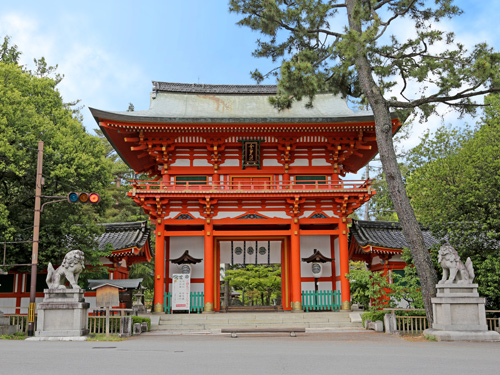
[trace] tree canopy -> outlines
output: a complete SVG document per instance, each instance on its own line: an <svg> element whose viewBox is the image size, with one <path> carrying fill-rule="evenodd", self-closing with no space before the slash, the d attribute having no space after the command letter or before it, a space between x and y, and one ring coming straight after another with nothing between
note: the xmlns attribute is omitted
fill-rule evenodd
<svg viewBox="0 0 500 375"><path fill-rule="evenodd" d="M44 142L43 173L44 181L41 194L46 197L65 196L72 191L102 193L111 181L111 162L105 158L106 150L98 138L87 133L80 121L78 112L64 102L56 86L62 77L54 73L55 67L48 67L44 59L35 60L36 70L32 71L18 64L19 53L16 46L10 46L6 37L0 51L0 132L2 136L0 140L0 241L32 241L37 155L37 144L40 139ZM109 201L104 196L101 204L94 206L62 202L44 206L41 218L39 254L39 263L45 265L50 261L58 265L64 254L75 246L84 251L88 262L97 264L100 254L96 249L95 239L100 230L96 225L98 215L104 211ZM31 263L31 244L9 244L7 254L7 264ZM42 204L51 199L42 197Z"/></svg>
<svg viewBox="0 0 500 375"><path fill-rule="evenodd" d="M456 42L454 34L439 28L439 21L461 14L461 10L450 0L427 1L423 0L230 0L230 11L243 15L239 24L260 32L265 39L258 39L254 56L269 58L280 65L268 74L256 71L251 75L259 81L272 74L278 80L278 95L270 100L279 108L286 108L302 98L313 99L318 92L331 92L359 99L363 103L369 104L374 114L377 143L390 194L412 254L420 280L428 319L432 320L431 297L435 296L436 273L408 198L398 165L392 139L392 110L398 110L403 119L415 110L424 118L436 112L438 104L447 104L462 113L475 113L478 96L500 90L500 55L483 43L477 44L469 52L462 43ZM402 34L398 28L403 22L405 30Z"/></svg>
<svg viewBox="0 0 500 375"><path fill-rule="evenodd" d="M430 160L425 160L413 170L408 179L408 190L418 217L421 222L430 226L437 236L447 240L455 247L463 259L472 257L476 272L480 293L488 298L489 308L500 308L500 255L499 251L500 237L500 168L500 99L498 95L489 95L484 102L490 105L485 108L482 122L475 132L468 130L462 131L441 129L432 141L425 138L418 151L429 148L437 150Z"/></svg>
<svg viewBox="0 0 500 375"><path fill-rule="evenodd" d="M239 291L244 295L250 296L251 299L256 302L260 301L262 305L270 304L272 298L281 295L281 269L280 265L248 265L244 266L240 265L235 265L230 269L225 271L225 280L229 281L230 285L234 290Z"/></svg>

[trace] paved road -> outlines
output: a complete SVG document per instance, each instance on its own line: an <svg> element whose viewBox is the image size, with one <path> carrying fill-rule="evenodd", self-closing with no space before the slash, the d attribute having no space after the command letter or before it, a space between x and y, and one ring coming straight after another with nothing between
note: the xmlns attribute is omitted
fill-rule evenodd
<svg viewBox="0 0 500 375"><path fill-rule="evenodd" d="M283 335L243 335L234 339L224 335L202 335L178 336L144 335L120 342L36 342L0 340L0 374L63 374L67 375L134 374L233 375L256 374L262 375L327 374L419 374L496 374L500 374L500 343L469 343L409 342L401 338L373 332L314 333L300 334L294 338Z"/></svg>

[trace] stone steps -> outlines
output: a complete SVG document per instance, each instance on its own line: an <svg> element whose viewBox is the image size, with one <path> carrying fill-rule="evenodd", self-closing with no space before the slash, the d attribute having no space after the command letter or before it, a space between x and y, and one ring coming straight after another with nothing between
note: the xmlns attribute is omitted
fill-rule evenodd
<svg viewBox="0 0 500 375"><path fill-rule="evenodd" d="M282 312L276 313L245 313L240 312L234 313L194 314L174 314L160 315L157 324L153 324L152 330L177 333L184 332L207 331L219 331L223 328L232 328L236 327L245 328L277 328L281 327L315 329L358 329L362 328L361 323L353 323L348 312L321 312L299 313Z"/></svg>

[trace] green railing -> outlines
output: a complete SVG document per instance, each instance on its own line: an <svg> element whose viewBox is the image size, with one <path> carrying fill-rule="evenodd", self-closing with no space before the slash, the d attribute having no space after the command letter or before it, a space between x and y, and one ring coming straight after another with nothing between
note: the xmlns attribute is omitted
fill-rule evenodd
<svg viewBox="0 0 500 375"><path fill-rule="evenodd" d="M305 312L312 311L339 311L341 308L341 295L340 291L324 290L322 291L302 291L302 306Z"/></svg>
<svg viewBox="0 0 500 375"><path fill-rule="evenodd" d="M190 292L190 311L193 312L200 313L203 311L204 301L204 292ZM165 293L164 298L164 312L168 314L172 314L172 297L171 293Z"/></svg>

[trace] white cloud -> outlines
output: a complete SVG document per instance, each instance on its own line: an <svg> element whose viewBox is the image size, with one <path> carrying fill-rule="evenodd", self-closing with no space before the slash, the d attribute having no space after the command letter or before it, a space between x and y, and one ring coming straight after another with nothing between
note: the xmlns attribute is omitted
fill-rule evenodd
<svg viewBox="0 0 500 375"><path fill-rule="evenodd" d="M41 19L15 13L11 13L0 16L0 35L10 35L12 44L16 44L22 53L20 63L31 69L34 67L33 58L44 57L49 65L58 65L58 72L65 77L58 87L65 102L70 102L80 99L80 104L86 107L95 106L103 109L118 110L126 110L129 102L135 102L134 97L137 93L137 86L149 90L150 81L142 68L133 62L109 52L99 40L99 30L94 34L89 34L89 28L85 27L86 21L78 16L68 14L53 21L58 24L45 29ZM84 108L83 113L85 126L90 130L97 127L88 110ZM116 108L117 102L124 106ZM79 28L75 28L75 24L79 24ZM144 97L144 90L140 93Z"/></svg>

